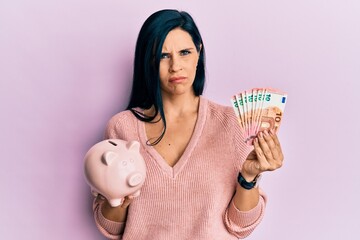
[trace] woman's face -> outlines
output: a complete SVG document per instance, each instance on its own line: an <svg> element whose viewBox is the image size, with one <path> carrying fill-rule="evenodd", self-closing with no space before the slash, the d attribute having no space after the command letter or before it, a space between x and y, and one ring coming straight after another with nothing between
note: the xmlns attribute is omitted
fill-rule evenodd
<svg viewBox="0 0 360 240"><path fill-rule="evenodd" d="M167 37L166 37L162 48L162 52L159 69L161 87L163 94L176 95L187 93L194 94L192 86L195 78L197 65L199 57L199 54L194 43L193 42L190 34L180 28L176 28L168 33Z"/></svg>

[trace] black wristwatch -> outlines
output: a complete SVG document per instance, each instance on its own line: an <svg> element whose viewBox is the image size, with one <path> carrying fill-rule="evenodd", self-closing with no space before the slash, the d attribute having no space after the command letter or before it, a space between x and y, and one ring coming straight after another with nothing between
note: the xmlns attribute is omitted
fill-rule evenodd
<svg viewBox="0 0 360 240"><path fill-rule="evenodd" d="M239 172L238 179L237 179L239 184L241 184L239 185L245 189L249 190L257 186L258 183L261 176L260 174L255 177L251 182L247 182L243 176L242 176L241 172Z"/></svg>

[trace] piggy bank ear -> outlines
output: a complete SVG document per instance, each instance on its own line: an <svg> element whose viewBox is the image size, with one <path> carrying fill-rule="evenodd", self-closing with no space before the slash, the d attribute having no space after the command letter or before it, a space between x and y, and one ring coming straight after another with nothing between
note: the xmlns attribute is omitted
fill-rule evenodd
<svg viewBox="0 0 360 240"><path fill-rule="evenodd" d="M127 149L137 151L141 150L140 149L140 143L137 141L129 141L126 145Z"/></svg>
<svg viewBox="0 0 360 240"><path fill-rule="evenodd" d="M110 151L106 151L102 156L102 162L106 165L108 166L112 164L111 163L119 156L114 152Z"/></svg>

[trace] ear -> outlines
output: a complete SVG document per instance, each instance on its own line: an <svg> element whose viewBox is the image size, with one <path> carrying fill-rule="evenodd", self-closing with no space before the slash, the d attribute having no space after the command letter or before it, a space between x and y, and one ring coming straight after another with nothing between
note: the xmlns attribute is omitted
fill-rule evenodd
<svg viewBox="0 0 360 240"><path fill-rule="evenodd" d="M110 151L106 151L102 156L102 162L106 165L108 166L112 164L112 163L118 156L119 155L114 152Z"/></svg>
<svg viewBox="0 0 360 240"><path fill-rule="evenodd" d="M126 148L132 151L139 151L140 149L140 143L137 141L130 141L126 144Z"/></svg>

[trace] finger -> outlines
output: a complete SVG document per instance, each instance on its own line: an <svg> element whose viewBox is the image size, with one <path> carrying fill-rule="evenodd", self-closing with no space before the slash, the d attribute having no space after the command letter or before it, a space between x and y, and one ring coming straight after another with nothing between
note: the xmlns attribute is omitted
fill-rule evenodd
<svg viewBox="0 0 360 240"><path fill-rule="evenodd" d="M105 197L102 197L104 196L98 193L96 197L96 201L104 201L105 199Z"/></svg>
<svg viewBox="0 0 360 240"><path fill-rule="evenodd" d="M133 200L133 198L132 197L126 196L121 206L123 208L127 208Z"/></svg>
<svg viewBox="0 0 360 240"><path fill-rule="evenodd" d="M280 152L281 150L274 140L273 138L273 134L267 130L265 130L264 133L264 138L267 144L268 145L272 155L272 159L276 161L279 161L277 160L281 159Z"/></svg>
<svg viewBox="0 0 360 240"><path fill-rule="evenodd" d="M278 138L276 133L275 133L274 129L271 129L270 132L271 133L269 133L276 145L278 152L279 156L278 154L279 159L283 160L284 157L282 152L281 145Z"/></svg>
<svg viewBox="0 0 360 240"><path fill-rule="evenodd" d="M254 149L257 156L257 160L258 160L256 169L257 168L260 172L266 171L269 167L270 164L269 163L267 160L259 143L259 138L255 138L254 141Z"/></svg>
<svg viewBox="0 0 360 240"><path fill-rule="evenodd" d="M280 168L282 165L283 157L280 146L279 144L276 144L274 138L276 139L276 136L271 130L270 133L265 130L264 133L265 134L264 138L265 138L267 143L269 146L272 153L273 158L268 160L271 166L269 170L274 170Z"/></svg>
<svg viewBox="0 0 360 240"><path fill-rule="evenodd" d="M273 139L273 140L277 146L281 149L281 145L277 136L277 134L276 134L274 129L271 129L269 133L270 135Z"/></svg>
<svg viewBox="0 0 360 240"><path fill-rule="evenodd" d="M266 140L265 141L265 137L268 137L266 136L265 136L263 132L260 132L258 137L259 143L260 146L263 154L266 158L268 161L273 159L273 156L270 148Z"/></svg>

